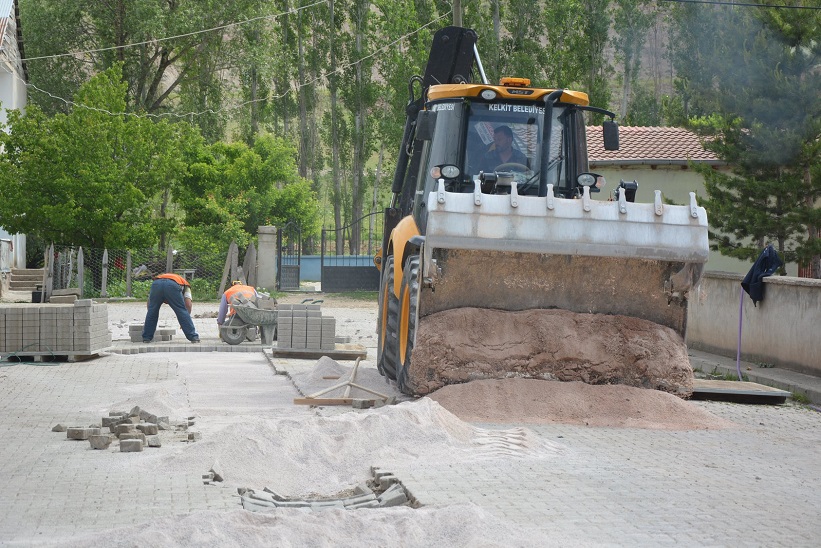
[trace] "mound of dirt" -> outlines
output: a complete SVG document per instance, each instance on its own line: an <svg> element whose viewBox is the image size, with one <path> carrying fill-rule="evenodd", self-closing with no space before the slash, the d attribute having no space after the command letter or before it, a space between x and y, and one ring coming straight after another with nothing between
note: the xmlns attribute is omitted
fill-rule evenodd
<svg viewBox="0 0 821 548"><path fill-rule="evenodd" d="M474 308L460 308L436 313L421 319L412 356L412 369L409 373L409 384L417 394L427 394L447 384L462 383L472 380L516 377L568 381L580 381L590 384L617 384L661 390L688 397L692 392L693 374L683 339L672 329L638 318L614 315L575 313L558 309L527 310L515 312Z"/></svg>
<svg viewBox="0 0 821 548"><path fill-rule="evenodd" d="M692 403L670 394L654 390L612 385L593 386L579 382L562 382L531 379L476 380L465 384L447 386L427 396L464 421L507 424L519 423L538 424L570 424L600 427L624 427L671 430L687 430L716 429L733 427L734 423L721 419Z"/></svg>

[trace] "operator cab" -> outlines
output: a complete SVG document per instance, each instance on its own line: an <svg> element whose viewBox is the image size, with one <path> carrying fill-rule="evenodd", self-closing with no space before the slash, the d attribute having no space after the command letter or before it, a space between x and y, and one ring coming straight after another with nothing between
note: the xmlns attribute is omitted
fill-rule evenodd
<svg viewBox="0 0 821 548"><path fill-rule="evenodd" d="M530 93L539 92L544 95L545 90L506 87L501 94L498 86L475 86L483 89L471 97L461 96L430 100L427 105L428 117L435 118L432 131L425 141L413 207L416 219L420 219L425 197L436 188L439 178L445 179L446 190L453 192L472 192L478 183L486 193L509 193L513 181L519 195L546 196L548 184L552 184L555 196L569 198L579 195L578 175L588 171L585 125L582 109L573 104L559 103L548 110L541 99L520 99ZM548 147L542 144L546 111L551 112L550 134ZM548 154L546 176L541 177L542 154Z"/></svg>

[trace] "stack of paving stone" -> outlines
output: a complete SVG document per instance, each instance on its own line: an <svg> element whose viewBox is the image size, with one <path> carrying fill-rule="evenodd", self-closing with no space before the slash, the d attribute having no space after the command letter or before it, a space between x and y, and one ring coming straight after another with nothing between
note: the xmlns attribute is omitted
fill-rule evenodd
<svg viewBox="0 0 821 548"><path fill-rule="evenodd" d="M382 492L378 494L365 484L358 485L351 496L340 498L316 499L290 499L282 496L266 488L261 491L244 488L237 489L244 509L251 511L267 511L271 508L302 508L317 511L332 508L338 508L352 510L364 508L381 508L405 505L410 503L408 495L401 483L395 481Z"/></svg>
<svg viewBox="0 0 821 548"><path fill-rule="evenodd" d="M202 438L198 432L187 432L188 426L193 424L193 417L185 422L172 425L168 416L156 416L136 406L130 412L120 411L111 411L108 416L101 418L101 423L87 427L72 426L68 428L58 424L52 430L58 432L66 431L67 439L74 440L88 440L92 449L108 449L113 441L118 440L120 452L141 452L145 446L152 447L161 447L159 431L183 431L187 441L195 441ZM107 427L110 433L102 432Z"/></svg>
<svg viewBox="0 0 821 548"><path fill-rule="evenodd" d="M277 348L284 348L318 350L335 350L335 319L331 316L322 316L321 305L317 304L291 305L279 304L277 320Z"/></svg>
<svg viewBox="0 0 821 548"><path fill-rule="evenodd" d="M176 329L165 327L158 327L155 331L154 337L151 341L171 341L173 337L176 333ZM129 324L129 334L131 342L140 343L143 341L142 334L144 328L144 324Z"/></svg>
<svg viewBox="0 0 821 548"><path fill-rule="evenodd" d="M0 307L0 352L10 353L57 354L93 354L111 346L111 334L108 328L108 318L106 304L95 304L91 299L76 300L73 305L47 304L37 304Z"/></svg>

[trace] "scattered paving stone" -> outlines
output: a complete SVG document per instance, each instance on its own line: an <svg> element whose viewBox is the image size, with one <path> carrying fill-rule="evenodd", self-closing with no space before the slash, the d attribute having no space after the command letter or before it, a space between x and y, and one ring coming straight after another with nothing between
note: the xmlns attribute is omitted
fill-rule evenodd
<svg viewBox="0 0 821 548"><path fill-rule="evenodd" d="M121 440L120 445L120 452L143 452L143 441L139 439L131 439L129 440Z"/></svg>
<svg viewBox="0 0 821 548"><path fill-rule="evenodd" d="M201 433L197 432L189 432L188 435L188 440L191 441L197 441L201 439L202 437Z"/></svg>
<svg viewBox="0 0 821 548"><path fill-rule="evenodd" d="M374 400L368 399L352 399L352 407L355 409L366 409L370 408L374 406Z"/></svg>
<svg viewBox="0 0 821 548"><path fill-rule="evenodd" d="M56 424L52 429L53 432L64 432L68 429L67 428L66 426L61 424Z"/></svg>
<svg viewBox="0 0 821 548"><path fill-rule="evenodd" d="M112 442L112 438L107 434L102 434L98 435L93 435L89 436L88 440L92 449L101 450L108 448Z"/></svg>
<svg viewBox="0 0 821 548"><path fill-rule="evenodd" d="M161 447L161 441L159 436L157 435L149 435L151 436L146 436L146 440L149 447L154 447L156 448Z"/></svg>
<svg viewBox="0 0 821 548"><path fill-rule="evenodd" d="M378 480L380 488L387 490L391 486L395 484L399 481L397 477L393 475L386 475L379 478Z"/></svg>
<svg viewBox="0 0 821 548"><path fill-rule="evenodd" d="M377 499L382 507L390 507L403 505L408 502L408 498L401 484L395 483L383 493Z"/></svg>
<svg viewBox="0 0 821 548"><path fill-rule="evenodd" d="M124 411L110 411L109 414L110 417L119 416L121 417L129 415L128 414L128 412Z"/></svg>
<svg viewBox="0 0 821 548"><path fill-rule="evenodd" d="M111 416L107 417L102 417L101 424L102 427L107 427L116 426L122 418L121 416Z"/></svg>
<svg viewBox="0 0 821 548"><path fill-rule="evenodd" d="M92 429L88 428L80 427L69 427L66 432L67 432L67 439L74 440L87 440L92 433Z"/></svg>
<svg viewBox="0 0 821 548"><path fill-rule="evenodd" d="M130 424L121 424L117 426L115 432L119 437L124 434L136 432L136 425Z"/></svg>
<svg viewBox="0 0 821 548"><path fill-rule="evenodd" d="M309 509L316 511L331 508L341 508L352 510L363 508L373 508L412 505L411 497L402 484L394 480L395 476L389 472L373 467L374 481L377 485L381 479L383 483L392 482L379 496L373 491L367 483L358 484L353 490L353 495L336 498L308 499L289 499L281 496L266 487L261 492L248 488L237 488L243 508L252 511L266 511L272 508L286 508ZM213 472L203 476L204 479L213 477Z"/></svg>
<svg viewBox="0 0 821 548"><path fill-rule="evenodd" d="M219 482L223 482L224 478L222 474L221 469L216 463L208 472L212 474L213 480L214 481Z"/></svg>
<svg viewBox="0 0 821 548"><path fill-rule="evenodd" d="M119 436L120 442L124 441L138 439L144 444L146 443L147 439L145 434L141 432L133 432L131 433L124 433Z"/></svg>
<svg viewBox="0 0 821 548"><path fill-rule="evenodd" d="M136 406L131 409L132 410L128 413L129 415L130 416L139 416L141 411L141 408L138 406Z"/></svg>
<svg viewBox="0 0 821 548"><path fill-rule="evenodd" d="M373 494L373 490L364 482L359 484L355 487L353 491L355 495L360 495Z"/></svg>
<svg viewBox="0 0 821 548"><path fill-rule="evenodd" d="M146 435L154 435L158 434L158 428L156 424L150 423L146 423L142 424L135 425L137 429Z"/></svg>
<svg viewBox="0 0 821 548"><path fill-rule="evenodd" d="M170 430L171 428L170 424L168 422L160 420L157 424L158 430Z"/></svg>

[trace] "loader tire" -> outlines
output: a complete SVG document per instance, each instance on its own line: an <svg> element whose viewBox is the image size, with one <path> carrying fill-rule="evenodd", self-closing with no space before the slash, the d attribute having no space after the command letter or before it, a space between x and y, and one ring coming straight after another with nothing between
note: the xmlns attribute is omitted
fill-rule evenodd
<svg viewBox="0 0 821 548"><path fill-rule="evenodd" d="M404 341L405 347L405 356L397 375L397 386L403 393L413 394L412 388L408 383L408 378L411 365L411 357L414 344L417 325L417 317L419 297L419 255L413 255L408 258L404 271L400 295L402 324L399 331L407 337Z"/></svg>
<svg viewBox="0 0 821 548"><path fill-rule="evenodd" d="M384 348L387 314L387 293L391 285L387 281L388 275L393 275L394 265L394 260L393 256L387 256L384 261L380 276L380 284L378 298L378 313L376 331L377 329L377 368L381 375L385 376L383 365L385 357Z"/></svg>
<svg viewBox="0 0 821 548"><path fill-rule="evenodd" d="M380 336L384 336L384 341L378 341L382 352L378 354L378 365L382 374L390 380L395 380L399 361L398 331L399 323L399 298L393 293L394 279L394 256L389 256L385 264L384 280L380 294L382 301L380 305L380 312L385 315L379 321Z"/></svg>

